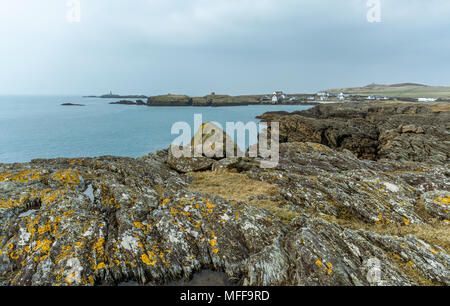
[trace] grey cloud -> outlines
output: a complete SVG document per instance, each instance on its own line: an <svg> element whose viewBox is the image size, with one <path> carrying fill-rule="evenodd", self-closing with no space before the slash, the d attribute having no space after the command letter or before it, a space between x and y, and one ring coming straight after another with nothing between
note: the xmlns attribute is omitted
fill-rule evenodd
<svg viewBox="0 0 450 306"><path fill-rule="evenodd" d="M365 0L148 0L121 1L117 0L81 0L82 22L70 24L65 21L65 0L43 0L39 1L17 0L0 2L0 33L2 38L0 52L0 94L21 93L25 94L70 93L79 94L100 93L110 89L123 93L140 93L153 94L173 92L201 95L213 91L233 94L269 92L276 88L292 92L309 92L332 87L342 87L369 83L420 82L441 85L449 83L450 63L447 59L450 50L449 29L450 2L445 0L382 0L382 23L370 24L366 19L367 8Z"/></svg>

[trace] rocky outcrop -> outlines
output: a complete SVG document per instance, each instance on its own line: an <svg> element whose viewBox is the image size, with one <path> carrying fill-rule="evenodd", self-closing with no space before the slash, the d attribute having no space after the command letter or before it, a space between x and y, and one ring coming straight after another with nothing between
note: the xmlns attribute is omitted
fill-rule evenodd
<svg viewBox="0 0 450 306"><path fill-rule="evenodd" d="M412 268L417 270L425 278L435 282L447 285L450 285L450 271L448 268L450 261L450 256L442 249L437 246L430 245L412 235L409 235L405 237L398 237L386 235L382 236L371 232L361 231L361 234L369 241L380 247L391 254L395 258L405 261Z"/></svg>
<svg viewBox="0 0 450 306"><path fill-rule="evenodd" d="M290 258L296 264L290 274L296 285L320 285L324 286L349 285L364 286L373 285L410 285L415 284L394 263L386 254L387 248L380 248L371 243L361 232L344 229L335 224L330 223L319 218L300 217L292 222L297 225L296 229L288 234L286 241L288 248L292 250L289 254Z"/></svg>
<svg viewBox="0 0 450 306"><path fill-rule="evenodd" d="M316 142L340 150L347 149L354 153L358 158L376 160L386 159L407 161L426 162L433 164L445 164L449 162L450 154L450 112L435 112L428 106L420 104L396 104L349 103L333 105L320 105L308 110L289 114L277 113L267 113L259 117L265 121L280 121L280 142Z"/></svg>
<svg viewBox="0 0 450 306"><path fill-rule="evenodd" d="M432 216L439 219L448 224L450 224L450 192L441 190L435 190L422 194L421 198L424 202L425 208L428 213Z"/></svg>
<svg viewBox="0 0 450 306"><path fill-rule="evenodd" d="M87 105L81 104L68 103L64 103L60 105L63 106L85 106Z"/></svg>
<svg viewBox="0 0 450 306"><path fill-rule="evenodd" d="M179 172L184 173L209 170L214 166L214 168L221 167L222 161L219 165L217 161L223 159L228 155L228 153L234 156L244 156L244 154L233 140L218 126L210 121L201 126L188 145L184 146L179 146L171 145L168 154L167 164L173 169Z"/></svg>
<svg viewBox="0 0 450 306"><path fill-rule="evenodd" d="M147 105L150 106L192 106L193 103L191 98L185 95L173 95L169 94L167 95L155 96L147 98Z"/></svg>
<svg viewBox="0 0 450 306"><path fill-rule="evenodd" d="M116 102L111 102L108 104L117 105L144 105L142 104L137 104L137 102L135 102L127 100L121 100Z"/></svg>
<svg viewBox="0 0 450 306"><path fill-rule="evenodd" d="M122 98L127 99L138 98L142 99L136 101L136 105L159 106L185 106L208 107L244 106L255 105L263 105L271 103L271 98L267 98L267 96L261 95L247 95L239 96L219 95L213 94L200 97L190 97L186 95L169 94L165 95L153 96L148 97L142 96L130 96L108 95L101 96L100 98ZM304 97L299 100L286 100L282 101L280 100L278 104L283 105L300 105L313 106L318 104L314 102L307 102ZM135 104L119 103L109 103L114 104L134 105ZM147 102L142 101L143 98L147 99ZM95 96L87 96L90 97L97 97Z"/></svg>
<svg viewBox="0 0 450 306"><path fill-rule="evenodd" d="M210 269L225 272L228 277L246 285L402 285L415 284L416 280L401 269L391 255L396 254L405 262L411 261L419 274L435 283L448 284L450 279L445 266L450 264L448 255L443 249L411 237L393 237L342 227L324 217L357 219L370 225L396 223L405 227L426 222L419 213L417 190L394 173L417 170L414 166L397 162L385 164L358 160L348 152L341 153L313 143L282 144L280 165L274 170L260 169L254 164L243 172L256 179L267 181L280 187L280 205L301 214L290 223L281 222L268 211L240 202L188 190L191 178L173 171L165 162L168 158L164 152L138 159L109 157L72 159L36 160L28 164L0 165L1 279L4 284L25 285L63 285L116 284L133 281L143 284L165 284L173 281L188 280L195 272ZM253 159L243 158L241 164L251 163Z"/></svg>
<svg viewBox="0 0 450 306"><path fill-rule="evenodd" d="M274 183L281 187L281 194L296 211L307 209L341 218L346 215L368 223L377 224L388 224L392 222L403 224L418 223L423 223L422 219L417 213L415 207L417 197L411 186L394 176L386 174L390 171L401 171L402 165L380 165L374 162L362 162L355 158L350 152L338 153L325 146L311 143L287 143L280 146L280 163L274 170L267 170L254 168L249 172L253 178Z"/></svg>
<svg viewBox="0 0 450 306"><path fill-rule="evenodd" d="M230 136L225 133L221 128L212 122L208 122L203 124L194 136L191 141L190 146L194 149L200 146L202 149L202 154L205 156L217 159L221 159L228 156L234 157L238 156L242 157L244 154Z"/></svg>
<svg viewBox="0 0 450 306"><path fill-rule="evenodd" d="M448 211L450 178L448 165L385 159L377 161L359 159L348 148L337 150L315 142L288 142L280 144L280 161L274 169L260 168L261 157L212 158L204 156L196 158L176 158L171 148L138 159L114 157L38 160L22 164L0 164L0 285L53 285L184 284L200 271L211 270L239 285L450 285L450 244L448 239L449 219ZM243 189L260 188L260 194L253 190L249 198L220 195L210 190L225 189L216 178L231 171L233 180L245 177L246 186L238 181L233 184ZM204 173L210 173L207 192L192 188L194 181ZM188 149L203 144L219 132L195 136ZM416 128L407 127L404 134L421 135ZM288 139L296 139L294 134L286 133Z"/></svg>

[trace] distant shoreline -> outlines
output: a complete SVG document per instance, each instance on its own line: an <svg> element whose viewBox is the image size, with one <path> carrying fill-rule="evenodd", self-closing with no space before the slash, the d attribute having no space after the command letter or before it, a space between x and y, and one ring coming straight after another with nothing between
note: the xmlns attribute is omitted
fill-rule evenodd
<svg viewBox="0 0 450 306"><path fill-rule="evenodd" d="M122 100L124 101L111 102L108 104L115 105L137 106L158 107L228 107L251 106L279 106L281 105L313 106L320 104L319 102L305 102L283 103L272 104L270 103L248 103L244 102L240 103L226 103L204 104L191 104L169 103L164 103L159 104L157 103L151 104L139 102L135 102L127 100Z"/></svg>
<svg viewBox="0 0 450 306"><path fill-rule="evenodd" d="M135 95L122 95L110 94L98 96L83 96L83 98L114 99L122 99L119 101L113 101L108 104L128 105L151 106L158 106L162 107L167 106L175 107L182 106L212 107L235 106L266 105L289 105L312 106L319 104L317 100L314 100L314 95L308 94L296 94L288 95L278 91L277 94L265 94L232 96L228 95L221 95L213 93L200 97L193 97L186 95L181 95L171 94L155 96Z"/></svg>
<svg viewBox="0 0 450 306"><path fill-rule="evenodd" d="M323 92L315 94L286 94L280 91L269 94L242 95L236 96L224 95L212 93L208 95L200 97L192 97L187 95L177 94L171 94L155 96L137 95L123 95L109 94L98 96L83 96L83 98L114 99L119 100L110 102L109 104L146 106L159 107L178 107L182 106L207 107L224 107L239 106L262 105L286 105L309 106L314 106L322 104L347 103L357 103L373 101L382 101L386 102L390 101L403 102L450 102L450 99L438 98L431 99L423 98L416 98L389 96L380 96L374 95L366 96L355 94L342 93L338 94Z"/></svg>
<svg viewBox="0 0 450 306"><path fill-rule="evenodd" d="M147 99L148 97L144 95L123 95L125 96L119 95L102 95L100 96L90 95L88 96L82 96L82 98L92 98L111 99Z"/></svg>

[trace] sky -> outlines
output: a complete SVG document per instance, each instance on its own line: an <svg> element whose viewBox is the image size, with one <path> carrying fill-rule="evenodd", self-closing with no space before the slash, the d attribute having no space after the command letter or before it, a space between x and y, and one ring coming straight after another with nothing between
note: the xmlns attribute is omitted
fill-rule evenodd
<svg viewBox="0 0 450 306"><path fill-rule="evenodd" d="M228 94L259 94L282 90L288 93L310 93L331 88L362 86L372 83L387 84L411 82L433 85L450 85L450 0L369 0L317 0L62 0L0 0L0 94L64 94L85 95L106 93L154 95L172 93L200 96L213 92ZM368 14L373 17L380 22L369 22Z"/></svg>

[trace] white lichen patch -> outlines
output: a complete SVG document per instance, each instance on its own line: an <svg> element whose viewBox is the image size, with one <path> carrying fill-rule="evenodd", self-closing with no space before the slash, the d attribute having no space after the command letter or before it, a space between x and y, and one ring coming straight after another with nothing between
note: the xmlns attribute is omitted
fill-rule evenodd
<svg viewBox="0 0 450 306"><path fill-rule="evenodd" d="M129 195L127 194L122 194L121 197L122 200L126 201L131 199Z"/></svg>
<svg viewBox="0 0 450 306"><path fill-rule="evenodd" d="M94 233L92 228L89 228L88 231L87 229L83 235L83 237L89 237L93 235L93 233Z"/></svg>
<svg viewBox="0 0 450 306"><path fill-rule="evenodd" d="M84 194L90 199L91 203L93 203L95 198L94 195L94 191L91 183L86 190L85 192L84 190Z"/></svg>
<svg viewBox="0 0 450 306"><path fill-rule="evenodd" d="M249 222L245 222L243 226L243 230L246 231L252 230L257 231L258 229L258 227L254 225L255 224Z"/></svg>
<svg viewBox="0 0 450 306"><path fill-rule="evenodd" d="M25 246L31 237L31 234L24 228L20 228L19 241L18 245L21 246Z"/></svg>
<svg viewBox="0 0 450 306"><path fill-rule="evenodd" d="M78 285L79 284L81 283L81 272L83 268L78 258L71 258L67 260L66 264L66 268L67 268L64 273L66 283L70 285L74 283Z"/></svg>
<svg viewBox="0 0 450 306"><path fill-rule="evenodd" d="M354 255L360 257L361 255L361 253L358 247L353 244L350 244L348 245L350 249Z"/></svg>
<svg viewBox="0 0 450 306"><path fill-rule="evenodd" d="M135 253L138 251L139 243L138 239L134 237L128 235L124 235L122 238L120 243L121 247L127 250Z"/></svg>
<svg viewBox="0 0 450 306"><path fill-rule="evenodd" d="M18 216L20 218L24 218L29 216L38 211L39 210L37 210L31 209L33 210L29 210L23 213Z"/></svg>
<svg viewBox="0 0 450 306"><path fill-rule="evenodd" d="M399 192L400 190L400 188L396 185L388 182L384 182L383 185L390 191L394 193Z"/></svg>

